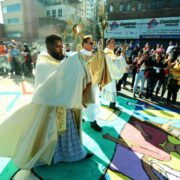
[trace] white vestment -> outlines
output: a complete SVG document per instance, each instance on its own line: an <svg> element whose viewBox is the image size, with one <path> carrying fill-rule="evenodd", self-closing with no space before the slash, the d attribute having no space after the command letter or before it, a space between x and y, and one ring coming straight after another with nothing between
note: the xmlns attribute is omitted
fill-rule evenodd
<svg viewBox="0 0 180 180"><path fill-rule="evenodd" d="M56 107L61 107L65 109L81 109L83 105L82 104L94 103L94 95L92 90L90 76L86 65L79 57L79 53L59 63L47 53L43 53L38 56L36 69L37 75L35 81L35 89L31 103L26 105L18 110L7 118L0 120L0 156L11 157L16 165L20 168L25 168L30 169L39 160L46 164L50 164L53 156L58 136L57 129L56 112L55 114Z"/></svg>
<svg viewBox="0 0 180 180"><path fill-rule="evenodd" d="M85 119L92 122L96 120L96 115L98 114L100 105L99 92L100 94L99 90L100 92L98 85L99 84L93 84L93 88L95 96L95 103L90 104L85 108L83 110L83 115ZM93 56L92 52L88 51L84 49L83 49L79 52L82 54L82 59L83 57L85 61L88 65L89 62Z"/></svg>
<svg viewBox="0 0 180 180"><path fill-rule="evenodd" d="M117 93L116 86L116 81L122 78L123 75L125 71L126 64L125 59L120 56L118 57L114 54L113 50L111 50L107 48L106 47L104 51L106 54L106 60L110 73L112 80L112 82L108 83L103 89L101 95L101 97L108 101L112 102L116 102Z"/></svg>

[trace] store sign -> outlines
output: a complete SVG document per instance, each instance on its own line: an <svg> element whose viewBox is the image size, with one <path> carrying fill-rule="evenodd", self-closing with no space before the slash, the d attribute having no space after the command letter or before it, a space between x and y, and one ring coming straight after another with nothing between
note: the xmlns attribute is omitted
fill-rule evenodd
<svg viewBox="0 0 180 180"><path fill-rule="evenodd" d="M180 35L180 17L169 17L167 18L158 18L144 19L126 20L110 21L109 20L107 30L106 28L105 38L108 38L113 37L119 39L139 39L140 37L151 36L158 36L161 38L168 38L170 35L179 37L178 36Z"/></svg>
<svg viewBox="0 0 180 180"><path fill-rule="evenodd" d="M108 26L105 33L105 38L108 38L113 37L118 39L139 38L140 34L139 33L140 30L138 24L138 20L119 20L117 21L110 21L108 22Z"/></svg>

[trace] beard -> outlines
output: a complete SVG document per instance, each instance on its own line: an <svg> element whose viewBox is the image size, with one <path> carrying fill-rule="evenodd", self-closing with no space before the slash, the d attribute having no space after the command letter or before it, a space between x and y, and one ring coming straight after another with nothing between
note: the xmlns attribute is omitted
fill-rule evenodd
<svg viewBox="0 0 180 180"><path fill-rule="evenodd" d="M56 52L52 52L51 55L52 57L59 61L61 61L65 56L61 53L63 52L58 53Z"/></svg>

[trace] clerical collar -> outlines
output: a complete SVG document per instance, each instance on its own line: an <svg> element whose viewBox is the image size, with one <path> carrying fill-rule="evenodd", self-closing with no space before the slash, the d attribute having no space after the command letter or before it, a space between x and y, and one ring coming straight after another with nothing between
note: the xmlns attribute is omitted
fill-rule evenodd
<svg viewBox="0 0 180 180"><path fill-rule="evenodd" d="M112 52L114 51L108 48L105 48L104 51L107 52Z"/></svg>
<svg viewBox="0 0 180 180"><path fill-rule="evenodd" d="M88 56L92 56L93 55L91 51L88 51L84 49L80 50L80 52L84 55Z"/></svg>

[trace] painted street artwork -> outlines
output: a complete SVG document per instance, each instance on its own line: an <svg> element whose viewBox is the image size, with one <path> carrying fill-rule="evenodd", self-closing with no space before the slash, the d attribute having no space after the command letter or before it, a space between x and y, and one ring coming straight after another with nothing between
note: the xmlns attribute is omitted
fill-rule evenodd
<svg viewBox="0 0 180 180"><path fill-rule="evenodd" d="M34 168L34 172L43 179L49 179L54 180L58 179L71 180L69 179L78 180L84 179L88 180L92 179L109 180L123 179L127 180L131 179L136 180L144 180L148 179L159 180L168 179L172 180L176 179L180 179L180 110L177 108L161 106L153 103L140 101L129 97L118 96L117 101L119 110L116 111L105 106L100 106L97 118L98 124L103 128L103 132L96 132L90 127L90 123L88 121L82 122L82 134L83 144L88 152L90 152L94 154L92 158L72 163L60 163L50 166L45 165L36 167ZM11 80L6 81L0 80L0 119L1 119L16 109L30 102L34 90L33 80L28 79L15 81ZM5 180L10 180L19 169L9 157L0 157L0 179Z"/></svg>

